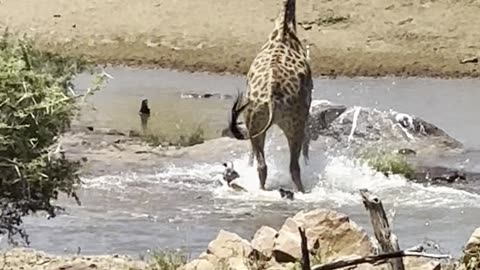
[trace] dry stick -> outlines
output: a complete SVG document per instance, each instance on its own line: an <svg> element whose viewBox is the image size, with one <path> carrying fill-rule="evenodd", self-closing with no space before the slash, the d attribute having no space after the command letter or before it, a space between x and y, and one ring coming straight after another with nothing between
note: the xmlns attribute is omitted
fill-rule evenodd
<svg viewBox="0 0 480 270"><path fill-rule="evenodd" d="M307 239L305 234L305 230L304 230L300 227L298 227L301 239L301 248L302 258L301 262L302 270L311 270L310 263L308 248L307 243Z"/></svg>
<svg viewBox="0 0 480 270"><path fill-rule="evenodd" d="M400 250L397 238L391 231L386 214L383 207L382 203L380 199L373 195L366 189L362 189L360 192L365 208L370 212L370 218L374 232L376 238L380 245L382 253L390 253L395 252ZM389 261L393 268L393 270L403 270L405 269L402 258L397 256Z"/></svg>
<svg viewBox="0 0 480 270"><path fill-rule="evenodd" d="M386 253L359 258L346 260L341 260L326 264L322 265L313 266L312 270L330 270L352 266L365 263L374 264L379 264L384 263L388 260L394 258L399 258L407 256L411 256L431 258L440 259L446 259L451 257L448 255L444 255L430 254L415 252L405 251L397 251L389 253Z"/></svg>
<svg viewBox="0 0 480 270"><path fill-rule="evenodd" d="M387 218L381 202L378 198L372 195L366 190L360 190L363 201L366 208L370 213L372 223L375 235L382 248L382 252L387 252L381 254L352 259L340 260L322 265L316 265L310 268L310 264L307 243L307 239L305 235L305 230L298 228L301 238L302 262L302 270L330 270L352 266L367 263L376 265L388 262L393 264L394 269L404 269L402 257L411 256L438 259L450 259L451 255L432 254L417 252L423 250L423 246L416 246L407 250L400 250L396 236L391 233Z"/></svg>

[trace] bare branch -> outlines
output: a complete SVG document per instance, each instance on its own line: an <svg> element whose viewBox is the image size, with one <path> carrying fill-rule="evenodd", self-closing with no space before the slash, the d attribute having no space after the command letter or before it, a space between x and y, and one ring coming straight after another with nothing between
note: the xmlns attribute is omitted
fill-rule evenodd
<svg viewBox="0 0 480 270"><path fill-rule="evenodd" d="M380 246L383 253L390 253L395 252L400 250L397 237L392 233L390 227L387 216L383 207L381 200L377 197L373 195L366 189L362 189L360 192L365 207L369 212L371 221L375 236ZM394 270L403 270L405 269L402 258L396 255L395 259L389 260Z"/></svg>
<svg viewBox="0 0 480 270"><path fill-rule="evenodd" d="M409 251L405 251L401 250L403 251L398 251L386 253L359 258L347 260L340 260L330 263L322 265L313 266L312 270L330 270L352 266L356 266L357 265L366 263L378 265L378 264L385 263L390 259L399 258L409 256L430 258L437 259L449 259L452 257L449 255L432 254L416 252Z"/></svg>
<svg viewBox="0 0 480 270"><path fill-rule="evenodd" d="M304 230L300 227L298 227L301 239L301 248L302 258L301 262L302 270L311 270L310 264L309 251L308 253L307 239L305 234L305 230Z"/></svg>

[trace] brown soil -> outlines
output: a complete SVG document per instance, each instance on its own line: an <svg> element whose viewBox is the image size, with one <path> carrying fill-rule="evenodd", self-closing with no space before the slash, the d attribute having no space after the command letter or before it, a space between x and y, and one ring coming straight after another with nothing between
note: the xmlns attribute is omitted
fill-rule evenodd
<svg viewBox="0 0 480 270"><path fill-rule="evenodd" d="M124 64L173 68L182 70L245 73L251 61L273 27L272 20L280 9L281 0L223 0L144 0L140 1L118 0L97 0L79 1L57 0L0 0L0 26L7 26L12 30L34 36L44 48L75 55L84 54L99 63ZM372 1L354 0L297 0L297 14L299 37L313 44L312 51L313 70L316 75L373 76L393 75L404 76L478 77L480 73L479 63L460 64L461 59L480 56L480 30L480 2L472 0L420 0L376 0Z"/></svg>

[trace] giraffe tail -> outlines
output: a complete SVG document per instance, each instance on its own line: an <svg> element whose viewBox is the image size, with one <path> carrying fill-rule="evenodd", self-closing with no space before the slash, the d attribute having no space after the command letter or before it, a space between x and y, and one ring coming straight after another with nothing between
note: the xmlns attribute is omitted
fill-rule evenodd
<svg viewBox="0 0 480 270"><path fill-rule="evenodd" d="M239 115L246 109L249 104L249 100L243 105L239 107L240 102L242 99L242 94L239 93L232 107L231 112L231 119L229 124L229 128L234 137L239 140L244 140L248 139L246 135L242 133L238 126L237 120Z"/></svg>
<svg viewBox="0 0 480 270"><path fill-rule="evenodd" d="M254 138L264 133L272 126L274 117L274 101L273 99L268 103L269 117L268 121L267 123L263 129L256 133L252 135L250 135L250 138Z"/></svg>
<svg viewBox="0 0 480 270"><path fill-rule="evenodd" d="M241 100L243 95L239 94L236 99L232 107L231 112L231 119L229 124L229 128L234 137L239 140L245 140L254 138L264 133L271 127L273 123L274 109L274 101L268 103L269 114L269 118L267 123L263 129L253 135L248 136L242 132L238 126L237 120L239 115L245 110L250 103L250 100L241 106L239 106Z"/></svg>

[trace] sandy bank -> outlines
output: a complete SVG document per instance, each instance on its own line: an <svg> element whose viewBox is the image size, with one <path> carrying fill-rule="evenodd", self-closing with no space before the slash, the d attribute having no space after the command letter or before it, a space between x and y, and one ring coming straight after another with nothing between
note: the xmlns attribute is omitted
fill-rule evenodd
<svg viewBox="0 0 480 270"><path fill-rule="evenodd" d="M237 1L147 0L134 2L125 0L102 1L98 0L80 1L52 0L5 0L0 2L0 25L34 36L45 49L59 51L69 54L83 54L100 63L139 65L173 68L182 70L245 73L251 61L273 26L271 21L279 10L281 1L277 0L256 1L252 0ZM408 1L378 0L367 2L359 0L320 1L300 0L296 3L300 37L313 45L312 49L313 69L316 75L374 76L385 75L459 77L480 75L477 63L460 64L461 59L479 55L480 25L480 4L472 1Z"/></svg>

